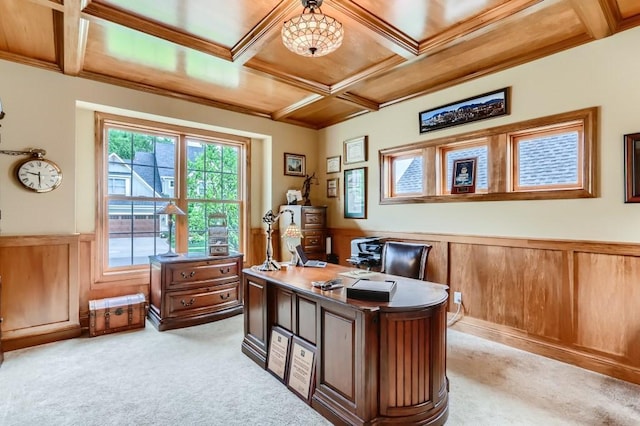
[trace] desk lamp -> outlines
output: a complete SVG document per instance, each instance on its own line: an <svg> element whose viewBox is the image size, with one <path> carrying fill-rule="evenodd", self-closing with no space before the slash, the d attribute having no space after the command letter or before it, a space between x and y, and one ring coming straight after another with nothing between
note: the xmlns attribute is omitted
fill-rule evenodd
<svg viewBox="0 0 640 426"><path fill-rule="evenodd" d="M301 236L300 228L295 223L293 210L289 209L284 209L276 216L271 209L263 216L263 222L267 224L266 260L259 268L260 271L272 271L279 270L280 266L273 260L272 235L272 226L283 213L287 212L291 214L291 223L284 232L284 236L292 237L297 236Z"/></svg>
<svg viewBox="0 0 640 426"><path fill-rule="evenodd" d="M160 256L167 257L172 257L179 255L173 251L171 246L172 242L172 230L174 221L173 216L178 215L182 216L186 215L183 211L172 202L169 203L155 213L159 215L162 214L166 214L168 218L168 242L169 248L167 252L163 254L160 254Z"/></svg>

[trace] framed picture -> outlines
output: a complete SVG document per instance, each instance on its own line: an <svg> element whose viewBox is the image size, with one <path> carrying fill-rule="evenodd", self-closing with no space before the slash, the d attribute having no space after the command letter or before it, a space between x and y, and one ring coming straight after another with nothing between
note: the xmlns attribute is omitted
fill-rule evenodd
<svg viewBox="0 0 640 426"><path fill-rule="evenodd" d="M273 326L272 328L269 346L267 364L267 369L283 383L285 381L288 364L290 347L293 334L278 326Z"/></svg>
<svg viewBox="0 0 640 426"><path fill-rule="evenodd" d="M305 155L296 154L288 153L284 153L284 174L292 176L299 176L303 177L306 176L306 159Z"/></svg>
<svg viewBox="0 0 640 426"><path fill-rule="evenodd" d="M476 178L476 173L477 157L461 159L453 161L451 192L452 194L473 193L475 192Z"/></svg>
<svg viewBox="0 0 640 426"><path fill-rule="evenodd" d="M344 141L344 164L349 164L367 161L367 152L368 136L363 136L355 138Z"/></svg>
<svg viewBox="0 0 640 426"><path fill-rule="evenodd" d="M640 202L640 133L624 134L625 178L625 203L635 203Z"/></svg>
<svg viewBox="0 0 640 426"><path fill-rule="evenodd" d="M307 342L294 335L292 338L287 385L291 390L308 403L310 403L312 394L315 375L316 352L316 348Z"/></svg>
<svg viewBox="0 0 640 426"><path fill-rule="evenodd" d="M477 121L510 114L509 95L509 88L504 88L495 91L486 93L459 101L427 110L419 113L419 125L420 133L423 133Z"/></svg>
<svg viewBox="0 0 640 426"><path fill-rule="evenodd" d="M344 218L366 219L367 215L367 167L351 169L344 171Z"/></svg>
<svg viewBox="0 0 640 426"><path fill-rule="evenodd" d="M337 198L338 196L338 178L327 179L327 198Z"/></svg>
<svg viewBox="0 0 640 426"><path fill-rule="evenodd" d="M328 162L326 164L327 174L332 173L336 173L341 171L341 156L339 155L337 156L328 157L326 161Z"/></svg>

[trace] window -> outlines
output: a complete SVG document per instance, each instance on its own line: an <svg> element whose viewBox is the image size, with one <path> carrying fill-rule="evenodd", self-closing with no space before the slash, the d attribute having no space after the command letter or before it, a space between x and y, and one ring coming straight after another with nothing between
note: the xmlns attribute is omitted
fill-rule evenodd
<svg viewBox="0 0 640 426"><path fill-rule="evenodd" d="M208 249L208 216L213 213L225 213L229 230L230 250L244 252L247 232L246 196L248 192L246 170L249 145L248 139L230 135L102 114L97 114L100 131L97 174L100 200L98 210L97 238L100 263L97 281L123 280L129 272L132 279L148 274L149 256L166 252L170 243L176 252L205 253ZM185 212L186 216L176 216L170 233L168 216L155 213L169 202L173 202ZM167 240L171 233L172 241Z"/></svg>
<svg viewBox="0 0 640 426"><path fill-rule="evenodd" d="M380 204L427 202L584 198L596 196L596 131L598 108L580 110L434 140L380 150L380 161L381 189ZM451 194L452 169L454 161L467 158L477 158L475 193Z"/></svg>

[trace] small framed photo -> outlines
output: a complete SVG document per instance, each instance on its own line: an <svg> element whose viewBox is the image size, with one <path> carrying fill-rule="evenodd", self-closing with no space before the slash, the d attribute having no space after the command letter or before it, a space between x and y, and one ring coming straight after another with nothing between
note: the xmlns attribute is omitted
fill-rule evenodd
<svg viewBox="0 0 640 426"><path fill-rule="evenodd" d="M472 158L460 159L453 161L451 192L452 194L475 193L476 178L477 156Z"/></svg>
<svg viewBox="0 0 640 426"><path fill-rule="evenodd" d="M344 171L344 218L363 219L367 219L367 167L362 168L350 169Z"/></svg>
<svg viewBox="0 0 640 426"><path fill-rule="evenodd" d="M299 176L303 177L306 176L306 159L305 155L296 154L288 153L284 153L284 174L292 176Z"/></svg>
<svg viewBox="0 0 640 426"><path fill-rule="evenodd" d="M267 365L267 369L283 383L285 381L289 358L289 353L293 334L278 326L273 326L269 345Z"/></svg>
<svg viewBox="0 0 640 426"><path fill-rule="evenodd" d="M327 179L327 198L337 198L338 196L338 183L339 179L337 178Z"/></svg>
<svg viewBox="0 0 640 426"><path fill-rule="evenodd" d="M368 136L363 136L355 138L344 141L344 164L349 164L367 161L367 154Z"/></svg>
<svg viewBox="0 0 640 426"><path fill-rule="evenodd" d="M337 173L341 171L341 156L339 155L337 156L328 157L326 161L328 162L326 164L327 174L333 173Z"/></svg>
<svg viewBox="0 0 640 426"><path fill-rule="evenodd" d="M292 338L287 385L295 393L309 404L313 393L315 376L316 352L316 348L307 342L294 335Z"/></svg>
<svg viewBox="0 0 640 426"><path fill-rule="evenodd" d="M624 143L625 165L624 169L625 173L625 203L636 203L640 202L640 133L624 134Z"/></svg>

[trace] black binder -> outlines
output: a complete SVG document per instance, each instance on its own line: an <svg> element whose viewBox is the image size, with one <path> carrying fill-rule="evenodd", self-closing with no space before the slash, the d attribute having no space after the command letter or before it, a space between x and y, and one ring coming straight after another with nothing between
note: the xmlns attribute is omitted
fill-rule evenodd
<svg viewBox="0 0 640 426"><path fill-rule="evenodd" d="M347 297L354 299L374 301L386 302L390 302L396 290L397 285L396 281L391 280L387 281L377 281L360 279L351 286L346 288Z"/></svg>

